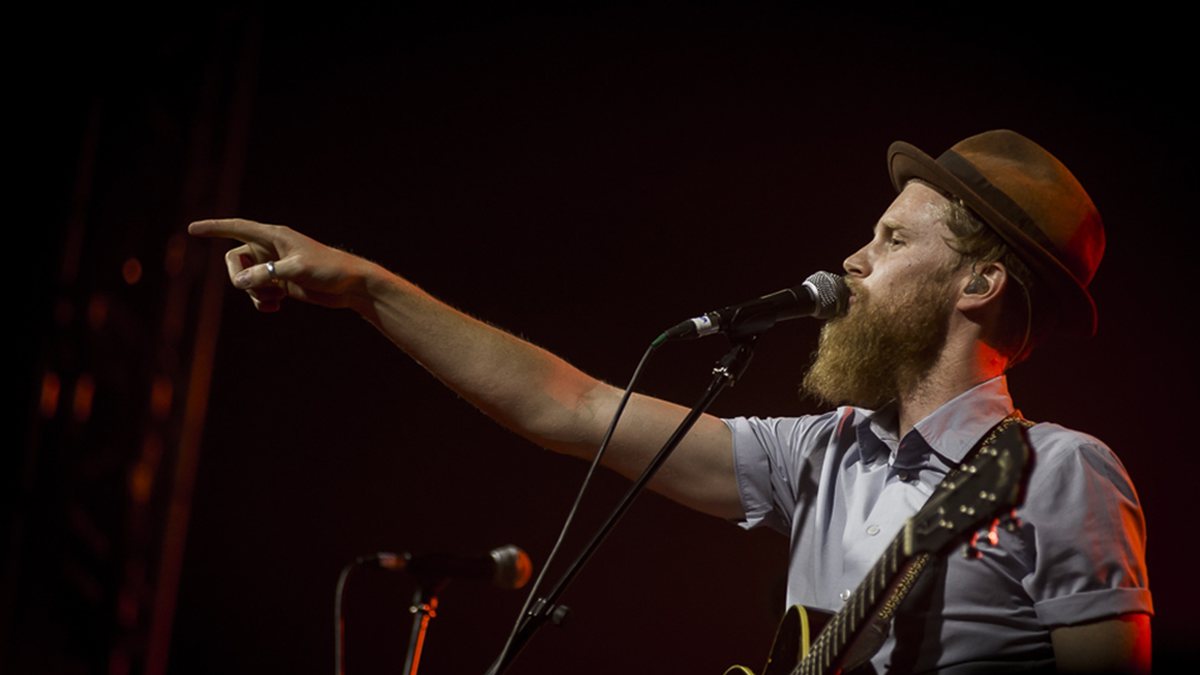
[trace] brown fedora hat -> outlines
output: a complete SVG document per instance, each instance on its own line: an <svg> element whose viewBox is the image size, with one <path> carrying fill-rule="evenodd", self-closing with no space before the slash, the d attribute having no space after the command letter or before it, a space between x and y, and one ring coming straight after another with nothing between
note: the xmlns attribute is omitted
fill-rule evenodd
<svg viewBox="0 0 1200 675"><path fill-rule="evenodd" d="M935 159L904 141L891 144L888 153L888 167L894 187L900 192L911 178L921 179L959 199L993 229L1030 268L1037 280L1055 304L1056 332L1080 336L1094 335L1097 322L1096 306L1087 288L1104 253L1105 235L1100 215L1082 186L1063 164L1038 144L1010 130L993 130L962 140Z"/></svg>

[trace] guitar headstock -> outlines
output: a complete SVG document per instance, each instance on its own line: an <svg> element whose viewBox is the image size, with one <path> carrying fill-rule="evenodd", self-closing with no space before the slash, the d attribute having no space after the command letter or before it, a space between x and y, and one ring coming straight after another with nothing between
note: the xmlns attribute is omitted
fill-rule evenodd
<svg viewBox="0 0 1200 675"><path fill-rule="evenodd" d="M906 555L919 552L938 553L958 542L970 539L973 546L977 531L991 523L991 543L995 544L995 525L998 518L1013 511L1023 500L1026 481L1033 460L1025 425L1008 422L992 440L968 455L960 466L945 478L921 511L907 522L904 529Z"/></svg>

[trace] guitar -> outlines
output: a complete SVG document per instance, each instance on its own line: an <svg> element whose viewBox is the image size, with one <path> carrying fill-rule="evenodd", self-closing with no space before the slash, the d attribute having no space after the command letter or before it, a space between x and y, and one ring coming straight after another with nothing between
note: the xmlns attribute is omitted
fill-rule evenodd
<svg viewBox="0 0 1200 675"><path fill-rule="evenodd" d="M866 662L886 640L890 622L896 610L930 562L964 540L969 541L967 554L976 557L980 529L988 525L987 538L993 546L998 542L996 530L1002 516L1010 515L1021 502L1032 459L1027 433L1028 421L1011 416L1000 423L939 485L921 510L907 521L838 613L824 622L823 614L797 605L787 611L777 631L763 675L820 675L842 673ZM753 671L741 666L732 666L724 675L754 675ZM1015 515L1008 519L1008 526L1015 526Z"/></svg>

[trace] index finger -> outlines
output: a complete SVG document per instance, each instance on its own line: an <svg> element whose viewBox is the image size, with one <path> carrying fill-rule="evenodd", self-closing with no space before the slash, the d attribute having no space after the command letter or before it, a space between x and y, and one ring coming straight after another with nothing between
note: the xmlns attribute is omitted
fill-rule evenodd
<svg viewBox="0 0 1200 675"><path fill-rule="evenodd" d="M232 218L228 219L209 219L192 222L187 228L190 235L202 237L221 237L234 239L247 243L267 244L273 241L272 232L273 226L246 219Z"/></svg>

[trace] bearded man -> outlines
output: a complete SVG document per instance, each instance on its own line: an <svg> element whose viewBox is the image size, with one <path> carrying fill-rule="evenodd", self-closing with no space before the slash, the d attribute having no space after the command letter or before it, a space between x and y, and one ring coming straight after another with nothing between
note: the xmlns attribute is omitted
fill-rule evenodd
<svg viewBox="0 0 1200 675"><path fill-rule="evenodd" d="M1091 335L1096 325L1096 308L1087 289L1104 249L1104 228L1090 198L1064 165L1037 144L1012 131L991 131L961 141L935 160L909 144L892 144L888 170L899 195L876 224L872 239L844 262L851 295L848 314L825 325L814 364L804 379L805 391L840 408L821 415L778 419L702 417L663 468L651 487L692 508L749 526L769 525L791 536L788 600L837 611L905 521L919 509L940 482L1000 421L1017 418L1003 374L1039 344L1061 334ZM972 561L953 556L936 565L897 613L893 632L865 666L880 672L1009 672L1018 668L1080 672L1148 670L1152 603L1144 564L1144 522L1133 486L1112 450L1090 436L1049 423L1026 424L1035 459L1020 524ZM404 279L368 261L318 243L288 228L235 219L193 222L190 233L242 240L226 257L231 279L263 311L277 311L285 297L357 311L452 389L506 426L546 448L587 458L595 451L622 392L579 371L560 358L442 304ZM637 476L687 411L672 403L635 395L605 458L607 465L630 477Z"/></svg>

